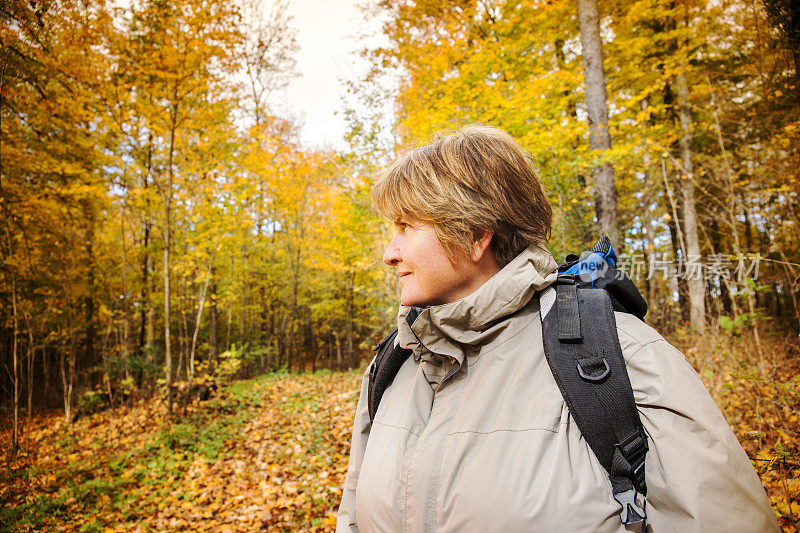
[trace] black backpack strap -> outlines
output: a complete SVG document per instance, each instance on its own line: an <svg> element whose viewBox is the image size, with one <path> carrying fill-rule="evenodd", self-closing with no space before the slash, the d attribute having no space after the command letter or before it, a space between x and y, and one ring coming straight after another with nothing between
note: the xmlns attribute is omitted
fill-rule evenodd
<svg viewBox="0 0 800 533"><path fill-rule="evenodd" d="M371 424L372 423L385 390L389 386L402 365L411 354L412 350L402 348L394 343L399 332L395 330L373 349L378 352L369 370L368 399L368 410Z"/></svg>
<svg viewBox="0 0 800 533"><path fill-rule="evenodd" d="M572 416L585 439L603 467L608 471L614 497L622 506L620 517L625 525L645 522L644 500L637 495L646 495L644 463L648 447L645 433L640 420L619 342L611 299L605 289L579 289L572 275L560 275L555 287L556 295L552 310L542 309L543 340L546 358Z"/></svg>

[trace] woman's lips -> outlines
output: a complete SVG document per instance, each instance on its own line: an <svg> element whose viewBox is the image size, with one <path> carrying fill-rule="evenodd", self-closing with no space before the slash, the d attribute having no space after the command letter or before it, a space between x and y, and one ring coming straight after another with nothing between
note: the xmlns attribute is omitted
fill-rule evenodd
<svg viewBox="0 0 800 533"><path fill-rule="evenodd" d="M403 273L398 273L398 278L402 278L406 276L411 274L411 272L401 272Z"/></svg>

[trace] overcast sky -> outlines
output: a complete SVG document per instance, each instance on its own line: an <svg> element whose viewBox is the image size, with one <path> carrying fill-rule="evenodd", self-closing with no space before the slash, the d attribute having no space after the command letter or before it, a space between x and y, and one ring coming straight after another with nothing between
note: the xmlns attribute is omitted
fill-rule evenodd
<svg viewBox="0 0 800 533"><path fill-rule="evenodd" d="M366 65L355 53L365 45L357 36L366 33L377 35L380 30L380 22L374 19L370 20L355 6L364 0L290 0L289 12L293 19L292 24L297 30L297 39L299 47L297 70L300 75L284 92L282 105L303 123L301 136L304 143L312 147L345 148L344 136L345 124L341 112L343 107L342 98L346 90L340 79L357 79L365 73Z"/></svg>

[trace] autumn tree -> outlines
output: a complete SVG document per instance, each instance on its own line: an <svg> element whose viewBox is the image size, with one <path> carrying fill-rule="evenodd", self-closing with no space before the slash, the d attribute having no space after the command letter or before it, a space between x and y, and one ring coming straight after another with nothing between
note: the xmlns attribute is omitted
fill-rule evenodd
<svg viewBox="0 0 800 533"><path fill-rule="evenodd" d="M9 294L9 313L2 312L3 324L12 319L14 370L19 370L20 339L27 338L28 396L30 392L36 337L42 342L41 331L51 331L48 346L42 350L43 366L53 356L61 360L65 413L68 420L72 403L73 374L67 370L75 366L78 352L91 353L95 339L95 259L92 247L99 210L105 190L98 176L103 157L104 130L96 119L96 100L92 91L104 69L104 59L90 47L100 42L98 29L109 22L108 15L99 4L92 3L58 8L47 3L33 6L23 2L12 2L3 10L2 39L4 44L0 67L0 110L2 130L0 162L0 208L3 220L3 294ZM14 372L14 406L16 427L20 376Z"/></svg>

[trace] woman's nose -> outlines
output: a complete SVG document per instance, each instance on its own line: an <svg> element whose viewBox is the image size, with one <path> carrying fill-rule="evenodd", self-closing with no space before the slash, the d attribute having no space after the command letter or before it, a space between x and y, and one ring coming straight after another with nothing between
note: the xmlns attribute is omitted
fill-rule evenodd
<svg viewBox="0 0 800 533"><path fill-rule="evenodd" d="M395 234L389 243L384 253L383 257L383 261L386 265L393 266L397 266L401 260L399 243L397 234Z"/></svg>

